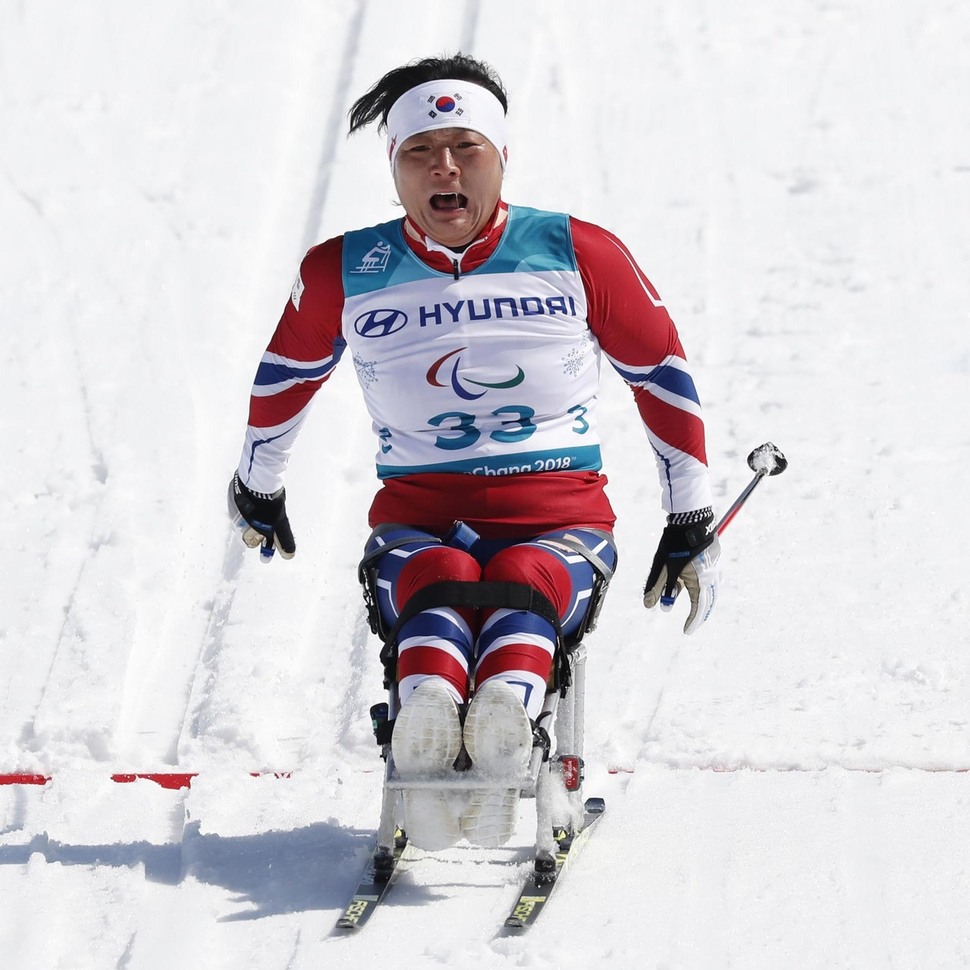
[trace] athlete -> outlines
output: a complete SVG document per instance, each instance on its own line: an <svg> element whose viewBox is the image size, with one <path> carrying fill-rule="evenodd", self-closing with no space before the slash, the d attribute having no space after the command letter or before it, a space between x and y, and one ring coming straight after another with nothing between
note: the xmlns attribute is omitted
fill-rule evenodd
<svg viewBox="0 0 970 970"><path fill-rule="evenodd" d="M355 103L350 112L350 134L376 122L386 133L389 164L404 216L331 239L309 250L256 376L242 456L229 488L230 513L246 545L290 559L297 549L286 513L283 480L287 459L315 394L345 354L352 360L376 436L379 489L371 505L363 565L378 631L391 642L400 707L390 744L402 779L450 775L456 763L509 777L529 763L533 732L560 639L576 635L592 618L593 603L616 564L612 510L604 489L597 421L598 378L602 354L628 383L658 467L662 508L668 516L644 591L644 605L669 610L683 588L691 601L684 631L693 634L714 607L720 570L701 410L681 342L663 303L625 245L610 232L569 215L505 204L502 188L507 156L507 93L495 72L484 62L460 55L417 61L389 72ZM462 836L481 844L502 844L511 834L517 793L495 806L480 796L452 812L432 804L425 790L404 797L410 838L425 849L449 845ZM479 600L467 590L489 590Z"/></svg>

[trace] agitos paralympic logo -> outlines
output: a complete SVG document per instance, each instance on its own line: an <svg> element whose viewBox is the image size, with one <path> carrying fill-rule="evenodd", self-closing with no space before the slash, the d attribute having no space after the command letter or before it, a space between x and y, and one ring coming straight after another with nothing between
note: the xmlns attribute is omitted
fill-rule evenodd
<svg viewBox="0 0 970 970"><path fill-rule="evenodd" d="M456 395L465 400L475 400L482 397L490 389L506 389L516 387L525 380L525 371L516 364L516 374L507 380L492 382L480 381L460 375L461 354L468 347L462 347L443 356L434 362L429 369L426 376L428 382L431 386L444 388L450 386ZM465 385L471 385L484 389L477 392L470 389ZM447 363L451 361L449 374Z"/></svg>

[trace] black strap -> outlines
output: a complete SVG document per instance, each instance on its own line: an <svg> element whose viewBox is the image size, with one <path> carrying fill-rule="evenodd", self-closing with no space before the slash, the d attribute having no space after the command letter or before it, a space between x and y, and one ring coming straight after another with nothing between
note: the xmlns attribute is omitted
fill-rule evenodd
<svg viewBox="0 0 970 970"><path fill-rule="evenodd" d="M532 587L521 583L446 580L424 586L408 599L388 634L387 643L396 643L398 634L402 626L419 613L438 607L463 608L505 608L533 613L548 621L556 631L557 637L561 636L561 621L557 611L549 599Z"/></svg>
<svg viewBox="0 0 970 970"><path fill-rule="evenodd" d="M540 544L564 546L587 560L605 583L609 583L616 569L609 567L604 560L591 550L578 537L568 534L545 538L541 538ZM584 530L601 535L605 538L609 538L609 534L598 530Z"/></svg>
<svg viewBox="0 0 970 970"><path fill-rule="evenodd" d="M378 561L388 552L416 541L424 541L440 544L442 540L407 526L394 523L385 523L376 527L371 534L371 540L378 540L385 534L396 531L402 533L392 540L379 542L363 556L358 565L358 579L361 585L370 630L386 642L388 630L379 606L377 594L377 581Z"/></svg>
<svg viewBox="0 0 970 970"><path fill-rule="evenodd" d="M416 541L424 541L440 544L442 540L423 532L415 531L408 531L391 541L381 542L363 556L358 565L358 578L362 585L365 581L367 569L376 563L379 558L390 551ZM394 530L407 529L408 527L399 525L395 523L386 523L374 529L371 535L371 539L377 539L383 534Z"/></svg>

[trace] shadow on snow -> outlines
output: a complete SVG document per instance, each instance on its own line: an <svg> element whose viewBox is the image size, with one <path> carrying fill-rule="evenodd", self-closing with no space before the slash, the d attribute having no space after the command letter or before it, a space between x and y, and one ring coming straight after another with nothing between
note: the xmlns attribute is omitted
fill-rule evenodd
<svg viewBox="0 0 970 970"><path fill-rule="evenodd" d="M145 841L95 845L71 845L50 839L46 834L35 836L28 844L0 847L0 865L26 865L37 852L48 862L69 866L136 868L142 865L147 880L174 886L189 878L204 884L222 887L233 895L233 900L247 907L221 917L222 921L246 920L294 912L342 908L349 899L373 846L374 832L323 822L288 831L276 831L233 837L202 833L197 822L186 825L181 843L155 844Z"/></svg>

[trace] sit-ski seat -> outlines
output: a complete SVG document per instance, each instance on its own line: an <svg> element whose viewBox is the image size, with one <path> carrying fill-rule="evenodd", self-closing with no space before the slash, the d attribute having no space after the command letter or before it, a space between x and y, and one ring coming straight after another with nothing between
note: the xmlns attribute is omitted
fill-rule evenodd
<svg viewBox="0 0 970 970"><path fill-rule="evenodd" d="M460 792L473 793L514 791L535 802L536 822L535 862L537 874L554 872L557 848L556 832L575 833L583 817L583 748L586 650L582 638L593 628L609 578L598 573L586 618L578 630L568 638L562 636L559 619L548 600L532 588L518 584L441 582L418 591L391 629L387 629L376 607L376 568L361 572L372 630L385 642L382 652L388 700L371 708L375 732L385 763L382 805L375 859L379 872L381 859L391 857L395 840L405 828L402 805L406 792L437 791L446 797ZM443 605L502 606L536 612L550 620L557 630L558 646L543 706L533 726L533 747L525 772L515 777L484 776L471 765L450 773L447 778L403 779L395 764L391 744L394 722L400 708L396 679L396 632L410 616L430 607Z"/></svg>

